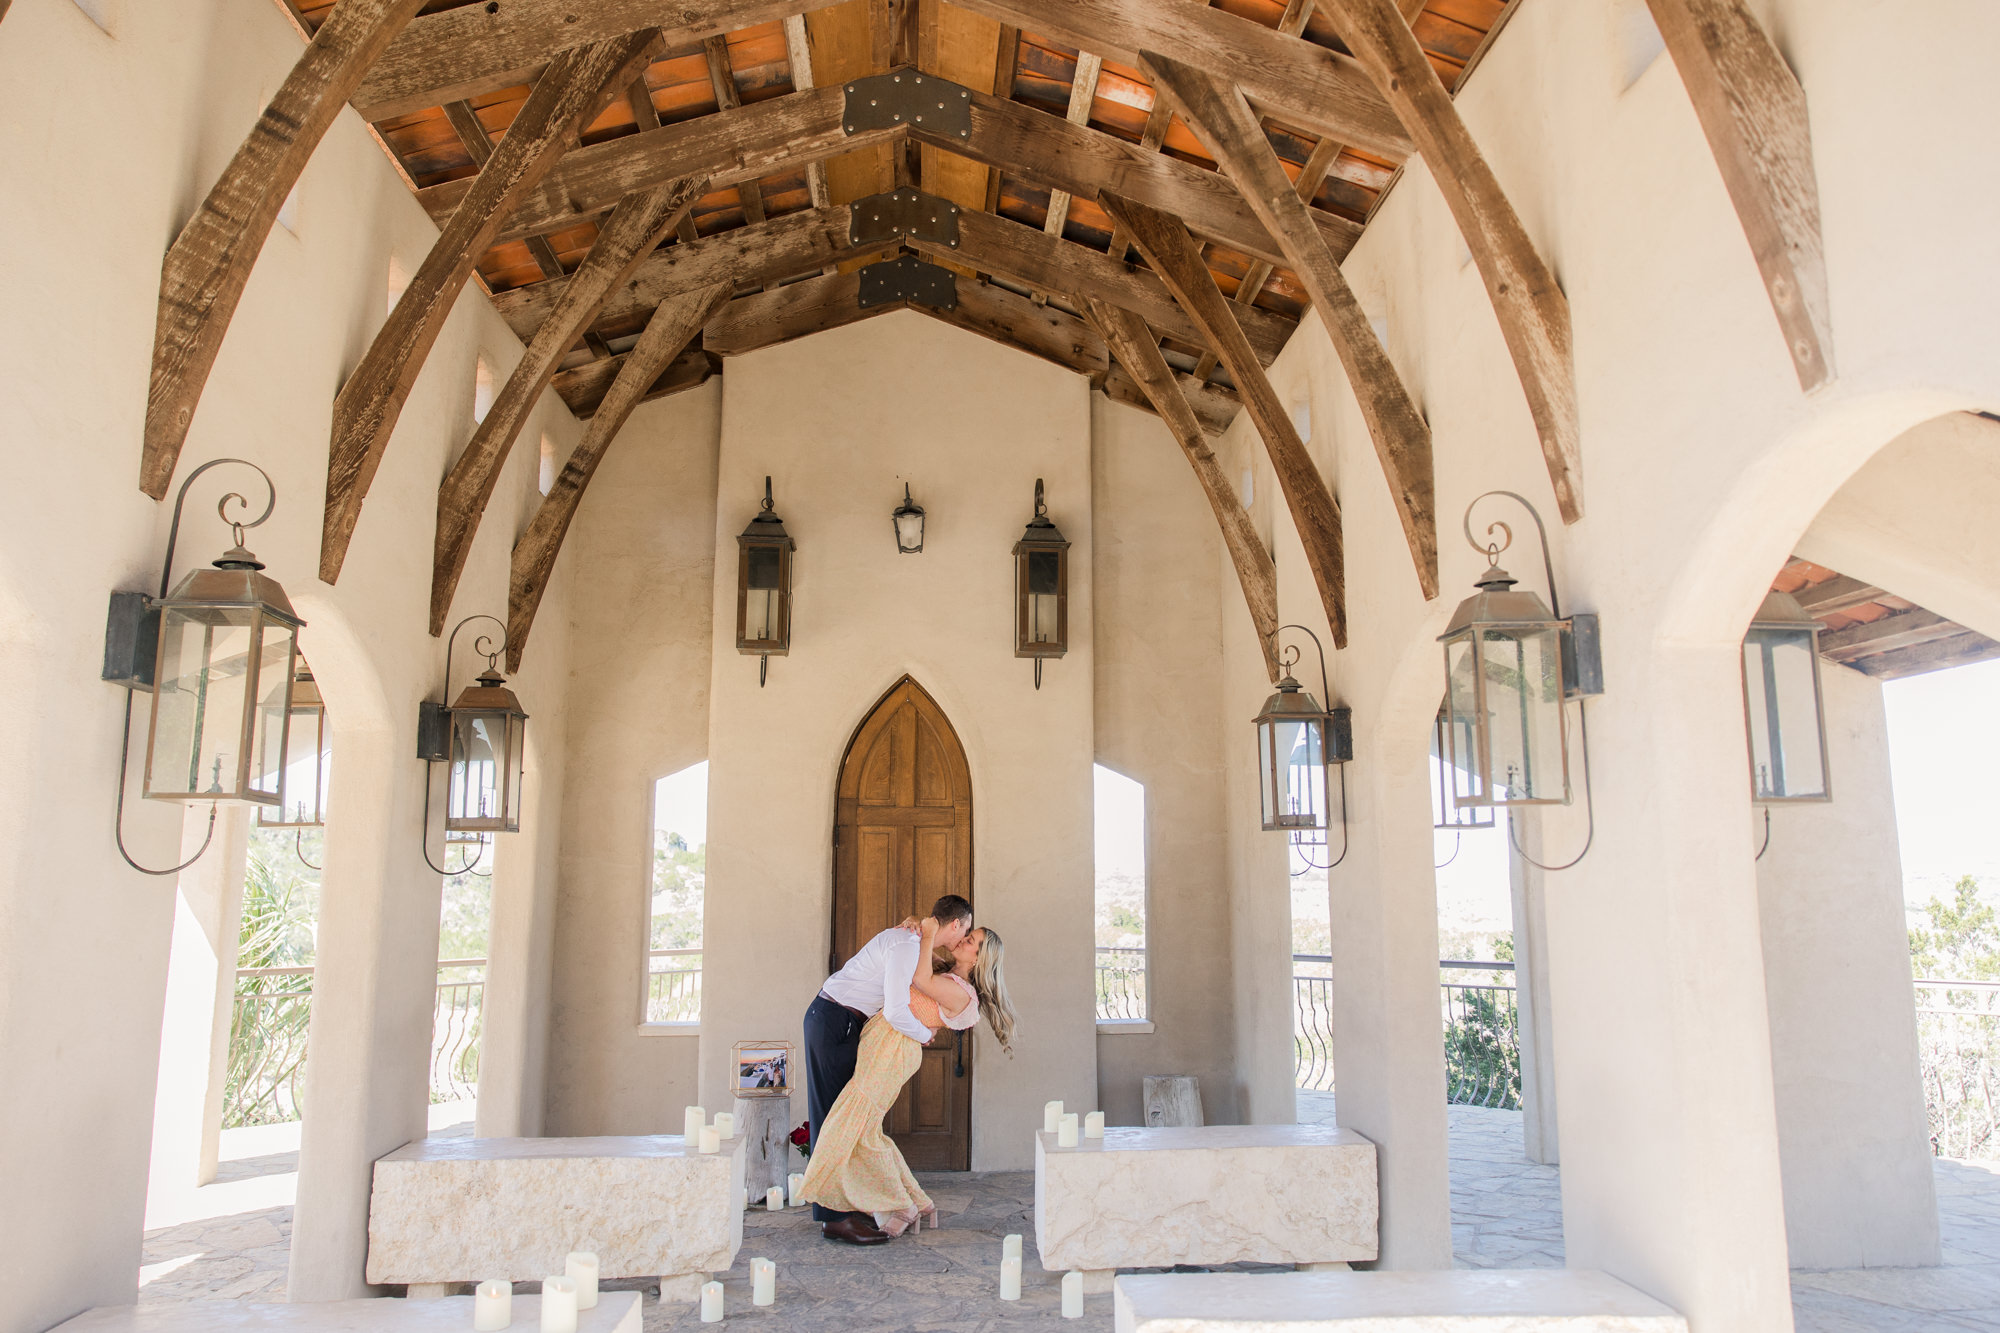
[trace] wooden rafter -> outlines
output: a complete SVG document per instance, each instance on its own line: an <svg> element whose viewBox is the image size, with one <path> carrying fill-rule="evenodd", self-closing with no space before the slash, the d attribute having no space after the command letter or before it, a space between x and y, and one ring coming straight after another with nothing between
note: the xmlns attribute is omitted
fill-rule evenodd
<svg viewBox="0 0 2000 1333"><path fill-rule="evenodd" d="M1341 518L1337 504L1277 396L1187 229L1174 216L1108 193L1100 201L1131 235L1134 243L1196 324L1202 328L1236 386L1262 438L1283 492L1325 609L1336 647L1344 647L1347 640Z"/></svg>
<svg viewBox="0 0 2000 1333"><path fill-rule="evenodd" d="M1314 148L1293 184L1294 192L1300 200L1310 203L1344 147L1333 139L1323 139ZM1234 299L1239 305L1252 307L1275 268L1268 260L1253 260L1240 284Z"/></svg>
<svg viewBox="0 0 2000 1333"><path fill-rule="evenodd" d="M677 49L699 43L704 38L818 9L839 0L678 0L671 8L653 0L597 0L585 5L572 0L509 0L503 5L477 3L418 17L390 46L353 95L352 103L365 120L376 122L527 82L558 54L665 25L670 45Z"/></svg>
<svg viewBox="0 0 2000 1333"><path fill-rule="evenodd" d="M590 362L555 375L551 386L563 400L573 415L584 421L591 418L625 364L622 358ZM698 339L669 363L646 392L643 402L696 388L722 370L722 359L700 347Z"/></svg>
<svg viewBox="0 0 2000 1333"><path fill-rule="evenodd" d="M1142 66L1233 179L1257 216L1280 244L1308 292L1342 364L1369 431L1400 520L1426 601L1438 595L1438 560L1433 451L1430 431L1361 307L1272 148L1255 113L1239 92L1188 66L1148 52Z"/></svg>
<svg viewBox="0 0 2000 1333"><path fill-rule="evenodd" d="M646 398L660 376L731 295L729 284L715 283L659 305L581 438L512 551L507 638L508 672L517 671L541 601L572 519L599 464L634 409Z"/></svg>
<svg viewBox="0 0 2000 1333"><path fill-rule="evenodd" d="M325 132L368 70L420 7L422 0L347 0L322 24L230 163L167 252L162 268L140 474L140 489L156 499L165 497L195 410L257 258L284 203Z"/></svg>
<svg viewBox="0 0 2000 1333"><path fill-rule="evenodd" d="M1802 388L1810 392L1835 376L1827 278L1808 111L1804 91L1785 60L1741 0L1648 0L1652 14L1684 83L1758 264Z"/></svg>
<svg viewBox="0 0 2000 1333"><path fill-rule="evenodd" d="M1566 523L1582 517L1581 460L1570 315L1566 297L1538 252L1394 0L1316 0L1383 91L1409 131L1447 203L1480 270L1528 402L1558 507Z"/></svg>
<svg viewBox="0 0 2000 1333"><path fill-rule="evenodd" d="M1276 637L1279 629L1275 563L1209 445L1202 427L1159 350L1153 333L1137 315L1086 296L1081 297L1087 319L1104 339L1110 351L1141 386L1154 409L1180 444L1214 513L1237 574L1272 682L1280 678Z"/></svg>
<svg viewBox="0 0 2000 1333"><path fill-rule="evenodd" d="M610 290L624 282L641 258L659 244L706 189L706 180L694 178L659 186L623 201L607 219L586 259L565 283L562 295L439 488L430 623L432 635L441 635L480 521L514 441L561 359L588 327Z"/></svg>
<svg viewBox="0 0 2000 1333"><path fill-rule="evenodd" d="M994 283L962 281L958 284L956 309L946 310L917 305L911 308L949 324L1058 365L1088 378L1094 386L1102 383L1109 369L1109 354L1101 337L1082 319L1055 306L1037 303Z"/></svg>
<svg viewBox="0 0 2000 1333"><path fill-rule="evenodd" d="M803 14L793 14L783 21L794 91L811 91L815 86L808 32ZM814 208L826 208L831 203L824 161L815 159L807 163L806 170L809 198Z"/></svg>
<svg viewBox="0 0 2000 1333"><path fill-rule="evenodd" d="M855 271L811 278L729 302L708 323L703 332L704 350L725 356L742 354L862 321L903 307L899 302L864 308L858 303L860 276Z"/></svg>
<svg viewBox="0 0 2000 1333"><path fill-rule="evenodd" d="M483 168L494 152L491 138L469 100L449 104L444 108L447 120L475 165ZM544 278L561 278L564 274L564 269L551 244L542 236L528 236L525 243ZM642 79L634 82L633 89L642 89L644 85ZM634 98L632 89L627 90L628 101ZM650 108L650 101L640 97L645 103Z"/></svg>
<svg viewBox="0 0 2000 1333"><path fill-rule="evenodd" d="M404 403L455 300L499 224L610 97L628 85L657 50L657 35L633 34L563 53L552 61L421 266L335 401L320 568L323 581L336 583L365 498Z"/></svg>
<svg viewBox="0 0 2000 1333"><path fill-rule="evenodd" d="M1199 383L1186 376L1176 376L1177 382L1203 430L1209 435L1221 436L1241 411L1241 399L1234 391L1212 383ZM1101 388L1107 398L1149 413L1157 414L1151 398L1122 364L1114 360Z"/></svg>
<svg viewBox="0 0 2000 1333"><path fill-rule="evenodd" d="M718 34L704 39L703 45L709 77L717 99L718 109L724 112L740 108L743 102L731 68L726 39ZM765 209L761 187L753 179L740 182L737 186L739 199L746 221L753 225L765 220Z"/></svg>
<svg viewBox="0 0 2000 1333"><path fill-rule="evenodd" d="M1086 52L1080 52L1077 59L1066 118L1072 124L1087 127L1103 62L1102 57ZM1067 191L1057 190L1051 192L1044 228L1051 236L1062 237L1072 197Z"/></svg>

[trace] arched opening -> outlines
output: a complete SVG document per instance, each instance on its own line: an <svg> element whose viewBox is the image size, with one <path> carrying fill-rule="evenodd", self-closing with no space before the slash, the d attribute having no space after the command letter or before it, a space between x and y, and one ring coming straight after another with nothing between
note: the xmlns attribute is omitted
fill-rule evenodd
<svg viewBox="0 0 2000 1333"><path fill-rule="evenodd" d="M1093 767L1095 856L1094 928L1096 952L1096 1018L1099 1023L1144 1023L1151 1018L1147 934L1147 890L1145 786L1099 763Z"/></svg>
<svg viewBox="0 0 2000 1333"><path fill-rule="evenodd" d="M938 897L951 892L974 901L972 865L972 787L966 754L950 721L927 692L907 675L891 688L859 726L841 763L834 824L833 954L829 970L838 970L866 940L907 916L923 916ZM934 1040L884 1125L913 1170L970 1170L972 1043L958 1032L951 1041Z"/></svg>
<svg viewBox="0 0 2000 1333"><path fill-rule="evenodd" d="M708 763L704 760L654 782L650 894L647 944L644 1024L697 1025L702 1015L703 913L706 871Z"/></svg>

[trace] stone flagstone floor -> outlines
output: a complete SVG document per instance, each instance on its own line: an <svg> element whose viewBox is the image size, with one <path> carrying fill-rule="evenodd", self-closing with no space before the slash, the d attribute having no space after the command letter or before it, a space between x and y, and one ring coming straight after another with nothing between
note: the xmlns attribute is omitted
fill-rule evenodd
<svg viewBox="0 0 2000 1333"><path fill-rule="evenodd" d="M987 1333L1039 1322L1085 1333L1108 1333L1112 1326L1110 1296L1088 1296L1083 1320L1060 1320L1058 1276L1041 1272L1033 1260L1032 1172L925 1176L946 1225L872 1250L837 1247L821 1240L804 1210L747 1213L744 1248L725 1282L729 1323L771 1333ZM2000 1166L1940 1160L1936 1174L1945 1244L1944 1267L1793 1274L1797 1333L1890 1333L1974 1329L2000 1333ZM1450 1109L1453 1244L1458 1267L1561 1267L1563 1255L1558 1169L1524 1161L1519 1114L1458 1107ZM283 1300L292 1210L278 1207L164 1227L145 1237L140 1304L207 1299ZM1029 1254L1020 1303L997 1300L1000 1238L1010 1231L1024 1234ZM749 1302L748 1262L752 1256L771 1257L779 1267L779 1302L761 1310ZM695 1306L647 1304L646 1333L701 1329ZM292 1154L225 1163L225 1175L241 1181L295 1170ZM1300 1093L1301 1121L1331 1122L1331 1096Z"/></svg>

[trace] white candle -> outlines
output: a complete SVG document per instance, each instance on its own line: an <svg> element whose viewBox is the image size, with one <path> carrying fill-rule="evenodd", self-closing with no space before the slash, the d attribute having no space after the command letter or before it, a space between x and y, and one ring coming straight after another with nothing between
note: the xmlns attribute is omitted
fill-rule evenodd
<svg viewBox="0 0 2000 1333"><path fill-rule="evenodd" d="M720 1139L728 1139L735 1136L735 1118L733 1113L719 1112L714 1117L712 1122Z"/></svg>
<svg viewBox="0 0 2000 1333"><path fill-rule="evenodd" d="M722 1322L724 1316L724 1287L719 1281L710 1281L701 1287L700 1320L704 1323Z"/></svg>
<svg viewBox="0 0 2000 1333"><path fill-rule="evenodd" d="M799 1206L805 1203L802 1194L804 1187L805 1177L804 1173L789 1173L788 1178L789 1199L792 1206Z"/></svg>
<svg viewBox="0 0 2000 1333"><path fill-rule="evenodd" d="M578 1333L578 1297L576 1280L566 1276L551 1276L543 1278L540 1311L540 1333Z"/></svg>
<svg viewBox="0 0 2000 1333"><path fill-rule="evenodd" d="M698 1142L699 1134L706 1124L704 1107L690 1106L684 1109L684 1136L691 1145Z"/></svg>
<svg viewBox="0 0 2000 1333"><path fill-rule="evenodd" d="M594 1252L573 1252L567 1255L565 1263L565 1275L576 1282L579 1311L594 1308L598 1302L599 1258Z"/></svg>
<svg viewBox="0 0 2000 1333"><path fill-rule="evenodd" d="M1083 1127L1083 1137L1093 1139L1103 1139L1105 1123L1103 1111L1092 1111L1085 1116Z"/></svg>
<svg viewBox="0 0 2000 1333"><path fill-rule="evenodd" d="M482 1333L508 1329L512 1322L512 1284L503 1280L488 1280L477 1285L474 1297L474 1328Z"/></svg>
<svg viewBox="0 0 2000 1333"><path fill-rule="evenodd" d="M1045 1103L1043 1131L1052 1133L1058 1130L1060 1119L1063 1114L1063 1102L1059 1100L1053 1100Z"/></svg>
<svg viewBox="0 0 2000 1333"><path fill-rule="evenodd" d="M1019 1260L1022 1256L1022 1235L1018 1233L1009 1233L1003 1239L1003 1260L1010 1259Z"/></svg>
<svg viewBox="0 0 2000 1333"><path fill-rule="evenodd" d="M767 1190L766 1199L767 1211L782 1211L785 1207L785 1191L782 1187L772 1186Z"/></svg>
<svg viewBox="0 0 2000 1333"><path fill-rule="evenodd" d="M720 1145L720 1138L717 1128L712 1124L701 1129L699 1137L699 1152L706 1154L712 1154L718 1152Z"/></svg>
<svg viewBox="0 0 2000 1333"><path fill-rule="evenodd" d="M1079 1130L1077 1113L1065 1113L1061 1118L1058 1128L1058 1146L1064 1148L1075 1148L1078 1144Z"/></svg>
<svg viewBox="0 0 2000 1333"><path fill-rule="evenodd" d="M1061 1284L1061 1313L1064 1318L1072 1319L1083 1317L1083 1275L1081 1271L1071 1270L1064 1275Z"/></svg>
<svg viewBox="0 0 2000 1333"><path fill-rule="evenodd" d="M757 1306L771 1306L775 1301L775 1263L767 1258L752 1258L751 1263L751 1272L753 1283L753 1304Z"/></svg>
<svg viewBox="0 0 2000 1333"><path fill-rule="evenodd" d="M1022 1261L1019 1256L1010 1256L1003 1259L1000 1271L1000 1299L1007 1301L1019 1300L1021 1293Z"/></svg>

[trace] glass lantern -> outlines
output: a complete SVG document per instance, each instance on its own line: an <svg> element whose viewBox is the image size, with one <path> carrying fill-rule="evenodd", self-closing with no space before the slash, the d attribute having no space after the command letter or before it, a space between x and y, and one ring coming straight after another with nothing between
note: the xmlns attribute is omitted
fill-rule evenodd
<svg viewBox="0 0 2000 1333"><path fill-rule="evenodd" d="M912 500L909 486L906 482L904 501L893 511L892 517L898 552L906 554L922 552L924 543L925 511Z"/></svg>
<svg viewBox="0 0 2000 1333"><path fill-rule="evenodd" d="M789 647L791 615L791 567L795 544L773 510L770 477L766 477L766 492L760 512L739 536L739 583L737 617L737 648L740 653L763 657L787 655Z"/></svg>
<svg viewBox="0 0 2000 1333"><path fill-rule="evenodd" d="M324 705L309 665L300 657L293 679L292 699L287 714L283 808L260 810L258 821L261 827L302 829L323 827L325 798L330 774L331 746Z"/></svg>
<svg viewBox="0 0 2000 1333"><path fill-rule="evenodd" d="M1534 592L1514 592L1515 579L1494 562L1477 583L1478 592L1461 602L1440 641L1443 645L1447 680L1444 728L1450 754L1451 802L1459 808L1566 804L1570 803L1562 637L1564 625Z"/></svg>
<svg viewBox="0 0 2000 1333"><path fill-rule="evenodd" d="M1831 800L1817 644L1822 625L1804 612L1794 597L1775 591L1766 596L1743 642L1744 688L1753 800L1760 803L1812 802Z"/></svg>
<svg viewBox="0 0 2000 1333"><path fill-rule="evenodd" d="M1016 657L1061 658L1067 651L1067 556L1069 544L1048 517L1042 479L1036 479L1034 513L1020 541L1013 547L1016 560Z"/></svg>
<svg viewBox="0 0 2000 1333"><path fill-rule="evenodd" d="M236 544L209 568L190 572L159 607L160 619L144 796L157 800L226 802L281 809L298 628L302 625L280 584L261 572L264 567L242 544L240 527Z"/></svg>
<svg viewBox="0 0 2000 1333"><path fill-rule="evenodd" d="M1458 786L1454 779L1455 767L1452 756L1459 753L1470 754L1473 748L1469 725L1462 721L1454 724L1442 703L1434 723L1431 741L1432 781L1435 806L1434 829L1454 831L1494 827L1494 816L1491 807L1458 807L1452 797Z"/></svg>
<svg viewBox="0 0 2000 1333"><path fill-rule="evenodd" d="M470 841L456 835L519 831L522 799L526 713L500 673L489 664L489 669L463 690L449 711L450 745L445 827L448 842Z"/></svg>
<svg viewBox="0 0 2000 1333"><path fill-rule="evenodd" d="M1254 721L1257 729L1263 830L1323 835L1329 826L1327 764L1345 762L1352 756L1350 713L1346 708L1325 709L1287 672Z"/></svg>

